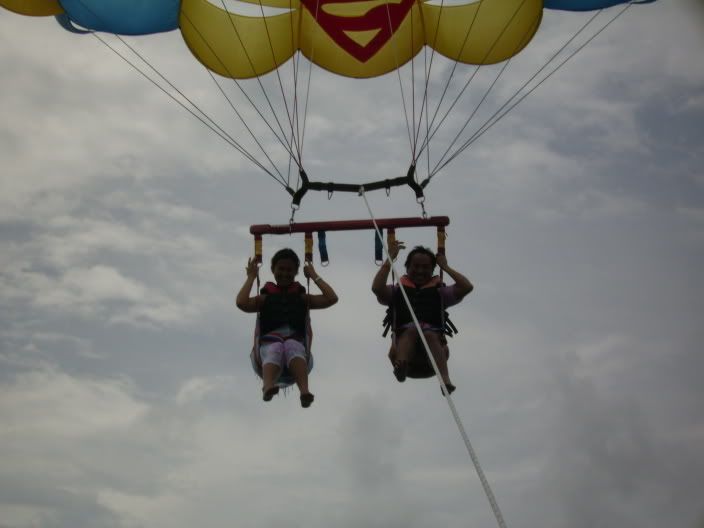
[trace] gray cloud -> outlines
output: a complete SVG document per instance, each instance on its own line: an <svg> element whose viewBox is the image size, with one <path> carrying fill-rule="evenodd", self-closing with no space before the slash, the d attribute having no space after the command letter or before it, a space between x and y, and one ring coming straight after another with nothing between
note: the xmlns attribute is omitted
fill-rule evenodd
<svg viewBox="0 0 704 528"><path fill-rule="evenodd" d="M328 233L331 265L318 271L339 291L341 303L314 314L316 366L310 381L316 404L303 412L293 391L264 406L248 358L254 318L236 311L232 302L253 244L246 227L254 223L286 223L290 216L288 197L281 189L97 43L59 30L52 19L31 19L1 11L3 69L0 194L0 521L9 527L219 526L484 526L495 522L434 379L396 384L385 355L389 343L380 337L383 309L370 297L373 251L371 233ZM426 188L428 213L450 215L448 262L472 278L477 290L451 312L461 331L452 341L450 370L459 389L453 396L510 527L696 527L702 524L701 315L704 309L699 291L703 266L701 8L698 0L637 5L445 170ZM359 182L401 174L408 168L408 142L395 76L360 83L314 70L305 158L311 177ZM241 129L205 73L191 61L177 34L133 40L173 79L232 131ZM581 16L549 13L530 57L513 63L492 104L509 95ZM365 205L357 196L309 194L295 218L300 221L367 217ZM367 195L377 216L417 216L421 212L408 190ZM463 99L431 153L436 156L474 105ZM267 237L264 258L281 246L303 249L302 237ZM409 245L435 243L432 230L398 230ZM475 96L492 80L492 71L473 82ZM459 76L450 88L459 90L467 76ZM439 78L451 67L437 62Z"/></svg>

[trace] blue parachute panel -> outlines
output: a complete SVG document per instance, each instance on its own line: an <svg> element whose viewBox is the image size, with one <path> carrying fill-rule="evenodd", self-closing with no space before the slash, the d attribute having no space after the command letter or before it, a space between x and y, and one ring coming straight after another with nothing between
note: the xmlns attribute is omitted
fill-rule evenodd
<svg viewBox="0 0 704 528"><path fill-rule="evenodd" d="M72 22L84 28L111 33L126 35L139 35L170 31L178 27L180 0L60 0L61 5Z"/></svg>
<svg viewBox="0 0 704 528"><path fill-rule="evenodd" d="M586 11L597 10L606 8L621 4L632 3L651 3L657 0L643 0L630 2L630 0L544 0L544 8L550 9L572 11Z"/></svg>

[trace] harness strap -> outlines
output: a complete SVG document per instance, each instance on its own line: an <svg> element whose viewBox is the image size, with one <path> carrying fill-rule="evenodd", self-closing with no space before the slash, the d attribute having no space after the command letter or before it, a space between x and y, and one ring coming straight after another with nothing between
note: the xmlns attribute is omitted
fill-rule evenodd
<svg viewBox="0 0 704 528"><path fill-rule="evenodd" d="M299 334L295 334L287 336L284 336L275 332L274 332L260 337L260 342L283 342L293 340L304 342L306 337Z"/></svg>

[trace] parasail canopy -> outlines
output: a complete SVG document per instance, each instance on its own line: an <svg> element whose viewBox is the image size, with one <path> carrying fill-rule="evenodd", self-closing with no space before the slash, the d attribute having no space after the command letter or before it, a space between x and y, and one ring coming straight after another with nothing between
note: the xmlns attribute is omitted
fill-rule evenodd
<svg viewBox="0 0 704 528"><path fill-rule="evenodd" d="M473 73L455 100L445 96L458 64L481 66L504 63L528 47L538 31L545 9L572 11L598 11L620 4L648 3L655 0L485 0L224 0L0 0L0 6L17 13L32 16L55 16L64 28L77 33L103 32L118 35L143 35L179 30L192 55L210 71L239 83L246 79L256 80L262 87L259 77L278 70L285 64L293 64L293 78L286 87L280 79L286 119L265 117L265 112L256 110L293 161L297 178L296 185L277 168L258 137L235 107L235 112L266 157L263 161L207 116L208 127L281 183L297 205L307 190L356 191L361 185L311 181L304 168L303 149L306 122L298 102L289 104L287 98L300 94L299 57L304 57L313 65L342 76L357 78L372 78L400 70L425 49L424 63L418 80L414 69L412 82L423 87L411 96L401 91L411 150L411 160L404 176L395 176L364 184L367 190L409 185L419 201L432 177L518 103L506 103L497 113L472 133L465 129L477 110L472 110L452 143L432 165L429 160L426 173L421 175L416 165L422 153L430 157L429 144L449 114L457 112L457 104L474 77ZM435 54L454 62L435 108L431 108L429 82ZM418 97L412 112L405 109L409 97ZM305 88L305 113L311 84ZM269 94L263 96L274 114ZM247 100L254 106L257 98L247 95ZM519 103L526 95L513 94Z"/></svg>

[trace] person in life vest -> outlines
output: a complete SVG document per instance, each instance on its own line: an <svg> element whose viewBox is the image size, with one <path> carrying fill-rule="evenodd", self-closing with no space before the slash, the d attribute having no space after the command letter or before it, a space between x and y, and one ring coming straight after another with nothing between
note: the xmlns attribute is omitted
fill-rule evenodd
<svg viewBox="0 0 704 528"><path fill-rule="evenodd" d="M398 287L385 284L391 268L390 259L384 262L373 279L372 290L382 305L391 306L394 311L393 331L396 337L396 343L390 353L395 376L399 382L405 381L409 367L419 354L425 354L423 347L418 345L419 339L418 331L399 288L404 288L439 370L448 393L454 392L455 388L450 379L447 364L447 349L444 341L443 328L443 310L458 303L473 290L473 286L467 277L450 267L444 255L436 255L426 247L416 246L409 253L405 262L406 274L400 278ZM434 273L436 264L454 280L454 284L446 287ZM393 241L389 247L389 257L394 261L405 244L400 241Z"/></svg>
<svg viewBox="0 0 704 528"><path fill-rule="evenodd" d="M300 402L303 407L309 407L315 398L309 390L308 383L309 366L306 357L306 327L309 309L321 309L330 307L338 301L336 293L318 274L310 261L304 264L303 272L305 277L311 279L322 292L318 295L309 294L301 284L295 281L301 261L293 250L286 248L276 252L271 261L271 268L275 282L267 282L258 295L250 296L252 286L258 274L258 266L254 259L249 258L246 270L247 277L236 298L237 307L247 313L259 313L260 335L260 353L262 365L263 401L270 401L279 391L279 386L275 384L285 366L293 378L300 391Z"/></svg>

